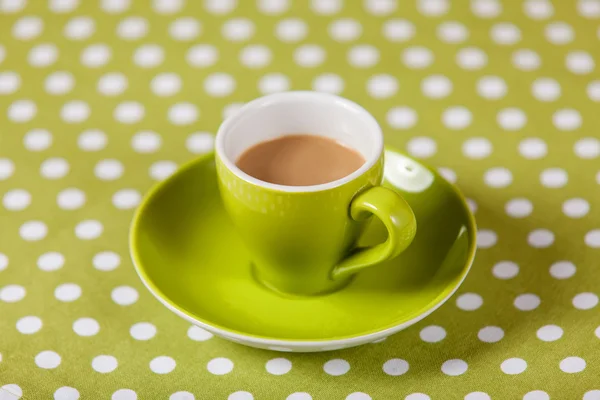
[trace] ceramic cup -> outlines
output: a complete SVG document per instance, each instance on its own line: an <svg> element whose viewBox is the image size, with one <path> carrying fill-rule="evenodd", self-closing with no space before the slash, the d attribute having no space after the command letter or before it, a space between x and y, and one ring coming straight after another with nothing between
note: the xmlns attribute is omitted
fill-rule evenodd
<svg viewBox="0 0 600 400"><path fill-rule="evenodd" d="M410 206L397 192L382 186L384 149L382 131L375 119L363 108L355 103L337 96L313 92L284 92L259 98L248 103L221 125L216 137L216 161L220 192L224 206L251 254L254 276L266 286L283 293L299 295L321 294L341 288L359 271L396 256L409 246L416 234L416 220ZM359 152L366 161L358 170L333 182L309 186L287 186L264 182L245 173L234 164L244 151L258 143L291 134L309 134L330 138ZM372 215L380 219L389 233L385 242L368 248L355 248L355 244Z"/></svg>

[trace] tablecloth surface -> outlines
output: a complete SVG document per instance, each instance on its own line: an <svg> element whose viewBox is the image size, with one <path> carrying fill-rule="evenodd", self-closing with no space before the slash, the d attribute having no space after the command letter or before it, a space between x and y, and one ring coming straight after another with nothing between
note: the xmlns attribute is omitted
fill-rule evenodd
<svg viewBox="0 0 600 400"><path fill-rule="evenodd" d="M600 134L600 2L596 0L565 1L433 0L298 1L282 0L131 1L127 0L0 0L0 351L0 398L49 399L283 399L294 400L467 399L600 399ZM315 354L284 354L248 348L216 338L180 319L157 302L137 278L128 255L127 228L142 194L185 162L212 149L213 136L222 120L245 102L269 92L308 89L337 93L360 103L376 117L385 131L385 141L436 167L465 193L478 221L478 253L473 268L459 291L440 309L416 325L381 342L347 350Z"/></svg>

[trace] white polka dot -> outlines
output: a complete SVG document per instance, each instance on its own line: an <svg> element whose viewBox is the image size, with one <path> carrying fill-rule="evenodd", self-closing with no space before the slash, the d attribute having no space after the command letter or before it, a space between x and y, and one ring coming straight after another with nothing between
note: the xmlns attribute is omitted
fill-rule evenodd
<svg viewBox="0 0 600 400"><path fill-rule="evenodd" d="M234 91L236 86L236 82L234 78L230 75L225 73L213 73L207 77L204 81L204 88L207 94L214 97L224 97L230 95Z"/></svg>
<svg viewBox="0 0 600 400"><path fill-rule="evenodd" d="M399 359L395 358L389 360L384 363L382 368L385 374L392 376L399 376L405 374L409 369L409 363L403 359Z"/></svg>
<svg viewBox="0 0 600 400"><path fill-rule="evenodd" d="M370 13L376 16L384 16L393 13L397 8L397 0L363 0L365 10Z"/></svg>
<svg viewBox="0 0 600 400"><path fill-rule="evenodd" d="M600 102L600 81L596 80L589 83L586 90L589 98L593 101L598 102Z"/></svg>
<svg viewBox="0 0 600 400"><path fill-rule="evenodd" d="M187 332L187 336L191 339L195 341L205 341L211 339L213 336L213 334L204 329L197 326L190 326L190 327Z"/></svg>
<svg viewBox="0 0 600 400"><path fill-rule="evenodd" d="M149 44L147 45L143 45L136 49L134 53L133 59L135 64L143 68L153 68L163 63L164 57L164 50L158 45Z"/></svg>
<svg viewBox="0 0 600 400"><path fill-rule="evenodd" d="M169 29L169 33L173 39L184 41L189 41L193 40L198 37L201 31L201 26L199 22L194 18L190 17L183 17L177 19L170 24Z"/></svg>
<svg viewBox="0 0 600 400"><path fill-rule="evenodd" d="M464 397L464 400L491 400L491 398L487 393L483 392L471 392Z"/></svg>
<svg viewBox="0 0 600 400"><path fill-rule="evenodd" d="M52 369L56 368L60 365L61 361L60 355L53 351L46 350L39 353L35 356L35 362L38 367L45 369Z"/></svg>
<svg viewBox="0 0 600 400"><path fill-rule="evenodd" d="M37 263L37 267L44 271L54 271L59 269L63 267L65 260L64 256L58 252L48 252L43 254L38 258Z"/></svg>
<svg viewBox="0 0 600 400"><path fill-rule="evenodd" d="M84 337L94 336L99 332L100 328L99 323L95 319L86 317L84 318L79 318L74 322L72 327L74 332L78 335Z"/></svg>
<svg viewBox="0 0 600 400"><path fill-rule="evenodd" d="M568 181L568 176L566 171L560 168L548 168L543 171L540 175L540 181L542 185L548 188L558 188L562 187L566 185Z"/></svg>
<svg viewBox="0 0 600 400"><path fill-rule="evenodd" d="M438 167L438 171L442 177L451 183L456 183L457 179L457 177L456 172L451 169L443 167Z"/></svg>
<svg viewBox="0 0 600 400"><path fill-rule="evenodd" d="M505 168L501 167L495 167L487 170L484 175L484 182L489 186L495 188L504 188L508 186L512 183L513 177L511 171Z"/></svg>
<svg viewBox="0 0 600 400"><path fill-rule="evenodd" d="M73 76L70 72L61 71L50 74L45 81L45 90L50 94L57 95L61 95L69 92L73 89L75 82Z"/></svg>
<svg viewBox="0 0 600 400"><path fill-rule="evenodd" d="M89 116L91 111L89 106L86 102L78 100L67 102L61 109L61 116L62 120L68 123L79 123L87 120Z"/></svg>
<svg viewBox="0 0 600 400"><path fill-rule="evenodd" d="M24 209L28 207L31 203L31 197L30 193L23 189L15 189L6 192L3 197L3 205L7 210L14 211L19 211Z"/></svg>
<svg viewBox="0 0 600 400"><path fill-rule="evenodd" d="M471 11L477 16L481 18L492 18L496 17L501 14L502 10L502 6L498 0L472 0L471 3Z"/></svg>
<svg viewBox="0 0 600 400"><path fill-rule="evenodd" d="M171 161L157 161L150 166L149 173L152 178L156 180L163 180L167 178L174 173L177 169L177 164Z"/></svg>
<svg viewBox="0 0 600 400"><path fill-rule="evenodd" d="M576 272L576 266L572 262L568 261L558 261L551 265L550 270L549 268L550 275L556 279L567 279L573 276Z"/></svg>
<svg viewBox="0 0 600 400"><path fill-rule="evenodd" d="M476 202L472 199L466 198L467 204L472 213L476 213L478 207Z"/></svg>
<svg viewBox="0 0 600 400"><path fill-rule="evenodd" d="M500 126L504 129L510 131L515 131L520 129L524 127L527 122L527 117L525 113L520 109L516 108L506 108L497 113L497 121Z"/></svg>
<svg viewBox="0 0 600 400"><path fill-rule="evenodd" d="M223 375L231 372L234 367L234 363L230 360L226 358L221 357L210 360L207 365L207 369L211 374L216 375Z"/></svg>
<svg viewBox="0 0 600 400"><path fill-rule="evenodd" d="M466 293L459 296L456 300L456 304L459 309L466 311L473 311L478 309L483 305L483 300L481 296L475 293Z"/></svg>
<svg viewBox="0 0 600 400"><path fill-rule="evenodd" d="M57 196L57 203L60 208L66 210L72 210L80 208L85 204L86 198L85 193L79 189L75 188L69 188L60 192Z"/></svg>
<svg viewBox="0 0 600 400"><path fill-rule="evenodd" d="M502 371L506 374L513 375L523 373L527 367L527 364L525 360L518 358L511 358L502 362L500 367Z"/></svg>
<svg viewBox="0 0 600 400"><path fill-rule="evenodd" d="M327 73L318 76L313 80L312 85L313 90L327 93L338 94L342 92L345 86L344 81L340 76L332 73Z"/></svg>
<svg viewBox="0 0 600 400"><path fill-rule="evenodd" d="M569 43L573 40L575 35L573 30L570 25L563 22L554 22L546 26L545 33L546 39L553 44L560 45Z"/></svg>
<svg viewBox="0 0 600 400"><path fill-rule="evenodd" d="M410 140L407 144L407 149L410 154L418 158L428 158L434 155L437 151L437 144L434 139L427 137L415 137Z"/></svg>
<svg viewBox="0 0 600 400"><path fill-rule="evenodd" d="M526 15L530 18L536 20L541 20L549 18L554 14L554 8L551 3L547 0L528 0L523 3L523 9Z"/></svg>
<svg viewBox="0 0 600 400"><path fill-rule="evenodd" d="M367 394L363 392L355 392L350 394L344 399L347 400L372 400L372 398Z"/></svg>
<svg viewBox="0 0 600 400"><path fill-rule="evenodd" d="M13 175L15 168L14 164L10 159L4 158L0 158L0 180L4 180L9 178Z"/></svg>
<svg viewBox="0 0 600 400"><path fill-rule="evenodd" d="M353 19L349 18L344 18L336 20L329 25L328 30L330 36L335 40L339 42L346 42L355 40L362 35L362 25L357 21Z"/></svg>
<svg viewBox="0 0 600 400"><path fill-rule="evenodd" d="M113 289L111 293L111 297L114 302L122 306L128 306L133 304L138 301L139 296L137 290L129 286L120 286Z"/></svg>
<svg viewBox="0 0 600 400"><path fill-rule="evenodd" d="M547 153L547 146L545 142L541 139L537 138L527 138L522 140L519 144L519 152L524 158L531 159L538 159L544 157Z"/></svg>
<svg viewBox="0 0 600 400"><path fill-rule="evenodd" d="M532 247L539 248L545 248L551 246L554 242L554 238L555 238L554 234L550 231L546 229L538 229L530 232L528 236L528 242Z"/></svg>
<svg viewBox="0 0 600 400"><path fill-rule="evenodd" d="M492 144L488 139L484 138L470 138L463 143L462 150L464 155L470 158L475 159L481 159L487 157L491 154L492 150Z"/></svg>
<svg viewBox="0 0 600 400"><path fill-rule="evenodd" d="M236 18L227 21L222 27L221 32L224 37L230 41L235 42L243 41L248 40L254 35L255 29L254 23L250 20L246 18Z"/></svg>
<svg viewBox="0 0 600 400"><path fill-rule="evenodd" d="M0 11L7 14L17 13L23 9L27 3L27 1L25 0L0 0ZM18 395L21 396L22 394Z"/></svg>
<svg viewBox="0 0 600 400"><path fill-rule="evenodd" d="M512 45L519 42L521 39L521 32L519 28L513 24L509 23L498 23L492 26L490 34L492 39L496 44L503 45Z"/></svg>
<svg viewBox="0 0 600 400"><path fill-rule="evenodd" d="M214 146L214 142L215 138L211 133L205 132L197 132L189 135L186 140L186 148L192 153L197 154L201 154L209 152L213 150Z"/></svg>
<svg viewBox="0 0 600 400"><path fill-rule="evenodd" d="M95 24L94 20L88 17L76 17L69 20L64 29L64 34L68 39L75 40L84 40L90 37L95 31Z"/></svg>
<svg viewBox="0 0 600 400"><path fill-rule="evenodd" d="M137 400L137 396L136 392L130 389L119 389L112 394L111 399L112 400Z"/></svg>
<svg viewBox="0 0 600 400"><path fill-rule="evenodd" d="M195 396L191 393L186 391L179 391L169 396L169 400L195 400Z"/></svg>
<svg viewBox="0 0 600 400"><path fill-rule="evenodd" d="M30 40L40 35L44 27L43 20L38 17L28 16L20 19L13 25L12 29L12 33L15 38L22 40Z"/></svg>
<svg viewBox="0 0 600 400"><path fill-rule="evenodd" d="M5 72L0 72L0 95L4 95L11 94L18 90L21 84L21 79L18 73L10 71Z"/></svg>
<svg viewBox="0 0 600 400"><path fill-rule="evenodd" d="M160 14L166 15L173 14L178 12L182 9L184 4L184 0L152 0L152 7L154 11ZM225 0L224 3L228 3Z"/></svg>
<svg viewBox="0 0 600 400"><path fill-rule="evenodd" d="M536 335L540 340L547 342L555 341L559 339L563 336L563 329L556 325L547 325L542 327L537 330Z"/></svg>
<svg viewBox="0 0 600 400"><path fill-rule="evenodd" d="M130 334L134 339L142 341L146 341L152 339L156 335L157 331L156 327L152 324L147 322L141 322L135 324L131 326L130 330Z"/></svg>
<svg viewBox="0 0 600 400"><path fill-rule="evenodd" d="M127 89L128 85L128 80L126 76L120 73L107 73L101 77L98 81L97 90L102 94L106 96L116 96L122 93Z"/></svg>
<svg viewBox="0 0 600 400"><path fill-rule="evenodd" d="M16 328L20 333L25 334L33 334L37 332L42 328L43 324L42 320L36 316L27 316L19 319L16 324Z"/></svg>
<svg viewBox="0 0 600 400"><path fill-rule="evenodd" d="M117 33L120 38L126 40L135 40L139 39L143 37L147 34L148 30L148 24L145 18L139 17L128 17L121 21L117 27Z"/></svg>
<svg viewBox="0 0 600 400"><path fill-rule="evenodd" d="M519 266L515 263L511 261L502 261L495 264L492 270L493 275L497 278L505 280L510 279L516 276L519 272Z"/></svg>
<svg viewBox="0 0 600 400"><path fill-rule="evenodd" d="M118 191L114 194L112 198L112 202L115 207L119 209L131 209L136 207L141 201L141 194L137 190L131 189L123 189Z"/></svg>
<svg viewBox="0 0 600 400"><path fill-rule="evenodd" d="M288 90L290 86L289 78L285 75L280 73L273 73L265 75L259 80L258 85L259 90L263 94L268 94L280 92Z"/></svg>
<svg viewBox="0 0 600 400"><path fill-rule="evenodd" d="M437 99L443 98L448 96L452 92L453 86L452 81L443 75L431 75L423 80L421 83L421 89L424 95L430 98Z"/></svg>
<svg viewBox="0 0 600 400"><path fill-rule="evenodd" d="M421 393L413 393L408 395L403 399L406 400L431 400L431 399L428 395Z"/></svg>
<svg viewBox="0 0 600 400"><path fill-rule="evenodd" d="M131 0L102 0L100 5L103 10L108 13L113 14L118 14L124 12L128 10L131 4Z"/></svg>
<svg viewBox="0 0 600 400"><path fill-rule="evenodd" d="M591 309L597 306L599 302L599 298L596 294L588 292L584 292L576 295L572 301L573 306L578 309L582 310L586 310Z"/></svg>
<svg viewBox="0 0 600 400"><path fill-rule="evenodd" d="M11 303L17 302L23 299L26 294L26 289L19 285L12 284L4 286L0 290L0 301Z"/></svg>
<svg viewBox="0 0 600 400"><path fill-rule="evenodd" d="M131 145L134 150L139 153L151 153L156 152L160 148L162 144L162 140L161 136L157 133L152 131L140 131L133 136L131 141Z"/></svg>
<svg viewBox="0 0 600 400"><path fill-rule="evenodd" d="M600 156L600 140L595 138L589 137L587 138L583 138L577 141L574 146L574 151L577 156L583 159L589 159L596 158Z"/></svg>
<svg viewBox="0 0 600 400"><path fill-rule="evenodd" d="M553 123L556 128L560 130L567 131L575 130L581 126L582 122L581 114L577 110L573 109L562 109L555 112L552 117Z"/></svg>
<svg viewBox="0 0 600 400"><path fill-rule="evenodd" d="M495 343L501 340L504 336L504 331L500 327L492 326L488 326L481 329L478 333L478 337L482 342L491 343Z"/></svg>
<svg viewBox="0 0 600 400"><path fill-rule="evenodd" d="M573 218L581 218L588 214L590 207L589 203L587 200L580 198L574 198L565 201L562 206L563 213L567 216Z"/></svg>
<svg viewBox="0 0 600 400"><path fill-rule="evenodd" d="M270 15L275 15L283 13L288 10L290 6L290 2L287 0L259 0L257 5L260 11L265 14Z"/></svg>
<svg viewBox="0 0 600 400"><path fill-rule="evenodd" d="M56 13L67 13L72 11L79 6L79 0L49 0L49 9Z"/></svg>
<svg viewBox="0 0 600 400"><path fill-rule="evenodd" d="M107 137L105 133L99 130L86 130L79 135L78 140L78 145L81 150L88 151L97 151L101 150L106 147L107 141Z"/></svg>
<svg viewBox="0 0 600 400"><path fill-rule="evenodd" d="M424 328L420 331L420 338L424 341L430 343L434 343L438 342L442 340L446 337L446 332L444 328L435 325L431 325Z"/></svg>
<svg viewBox="0 0 600 400"><path fill-rule="evenodd" d="M100 161L95 165L94 169L94 173L96 177L102 180L114 180L120 178L123 174L124 169L123 165L120 161L112 159L106 159Z"/></svg>
<svg viewBox="0 0 600 400"><path fill-rule="evenodd" d="M286 400L313 400L313 399L311 395L305 392L295 392L286 397Z"/></svg>
<svg viewBox="0 0 600 400"><path fill-rule="evenodd" d="M8 257L4 254L2 253L0 253L0 271L1 271L5 270L8 267L9 261Z"/></svg>
<svg viewBox="0 0 600 400"><path fill-rule="evenodd" d="M528 199L524 198L516 198L507 202L505 206L505 210L508 215L514 218L523 218L529 216L533 210L533 205Z"/></svg>
<svg viewBox="0 0 600 400"><path fill-rule="evenodd" d="M487 54L480 49L472 47L468 47L460 50L457 54L456 59L456 63L464 69L469 70L475 70L483 68L487 63Z"/></svg>
<svg viewBox="0 0 600 400"><path fill-rule="evenodd" d="M342 359L334 359L328 361L324 364L323 369L328 375L337 376L343 375L347 373L350 369L350 364L346 361Z"/></svg>
<svg viewBox="0 0 600 400"><path fill-rule="evenodd" d="M396 94L398 90L399 85L397 80L394 76L385 74L381 74L372 76L367 82L367 90L370 95L375 98L379 99L388 98Z"/></svg>
<svg viewBox="0 0 600 400"><path fill-rule="evenodd" d="M585 236L585 242L587 246L594 248L600 248L600 229L595 229L597 230L592 230L588 232Z"/></svg>
<svg viewBox="0 0 600 400"><path fill-rule="evenodd" d="M22 238L27 241L37 241L42 239L46 237L48 230L46 224L40 221L28 221L20 226L19 233Z"/></svg>
<svg viewBox="0 0 600 400"><path fill-rule="evenodd" d="M594 333L596 337L600 339L600 326L599 326L595 329Z"/></svg>
<svg viewBox="0 0 600 400"><path fill-rule="evenodd" d="M566 66L572 73L580 75L583 74L587 74L593 71L595 67L595 63L593 58L589 53L582 51L572 51L567 54L565 61Z"/></svg>
<svg viewBox="0 0 600 400"><path fill-rule="evenodd" d="M156 76L151 82L151 89L153 92L155 94L162 97L168 96L172 96L180 91L182 85L180 77L174 73L164 73Z"/></svg>
<svg viewBox="0 0 600 400"><path fill-rule="evenodd" d="M167 374L173 371L176 367L176 363L174 359L170 357L166 356L160 356L151 360L149 366L151 370L155 373L160 374Z"/></svg>
<svg viewBox="0 0 600 400"><path fill-rule="evenodd" d="M433 61L434 57L432 52L427 48L419 46L411 47L404 50L402 54L402 60L404 64L408 67L412 69L422 69L430 66Z"/></svg>
<svg viewBox="0 0 600 400"><path fill-rule="evenodd" d="M228 396L227 400L254 400L254 398L252 394L248 392L244 391L238 391L233 393L232 393Z"/></svg>
<svg viewBox="0 0 600 400"><path fill-rule="evenodd" d="M368 68L373 66L377 64L380 58L379 51L376 47L369 45L358 45L353 47L352 47L348 53L348 62L353 66L359 68Z"/></svg>
<svg viewBox="0 0 600 400"><path fill-rule="evenodd" d="M469 31L462 23L455 21L448 21L450 22L445 22L439 25L437 29L437 35L439 39L445 42L450 43L458 43L462 42L467 39L469 35ZM410 36L411 38L414 32L414 27Z"/></svg>
<svg viewBox="0 0 600 400"><path fill-rule="evenodd" d="M512 62L515 68L526 71L536 70L541 64L541 60L538 54L532 50L528 49L522 49L514 52L512 56Z"/></svg>
<svg viewBox="0 0 600 400"><path fill-rule="evenodd" d="M141 103L132 101L128 101L119 104L115 109L113 115L116 120L122 123L127 124L132 124L138 122L145 117L145 108Z"/></svg>
<svg viewBox="0 0 600 400"><path fill-rule="evenodd" d="M103 225L99 221L93 220L84 220L78 224L75 228L75 234L79 239L86 240L96 239L102 234L103 230Z"/></svg>
<svg viewBox="0 0 600 400"><path fill-rule="evenodd" d="M91 45L84 49L81 55L81 63L86 66L90 68L98 68L103 66L107 64L111 57L112 51L110 47L104 44L94 44L96 45Z"/></svg>
<svg viewBox="0 0 600 400"><path fill-rule="evenodd" d="M597 0L579 0L577 4L577 9L580 15L586 18L594 18L596 19L600 17L600 2Z"/></svg>
<svg viewBox="0 0 600 400"><path fill-rule="evenodd" d="M237 6L237 0L204 0L204 6L207 11L214 14L221 15L226 14L234 10ZM165 2L169 2L173 0L163 0Z"/></svg>
<svg viewBox="0 0 600 400"><path fill-rule="evenodd" d="M579 357L567 357L560 362L560 368L563 372L570 373L578 373L582 371L586 368L586 364L585 360Z"/></svg>
<svg viewBox="0 0 600 400"><path fill-rule="evenodd" d="M77 389L70 387L64 386L57 389L54 393L54 400L77 400L81 397Z"/></svg>
<svg viewBox="0 0 600 400"><path fill-rule="evenodd" d="M168 111L168 118L170 122L176 125L188 125L194 122L198 119L199 114L199 110L194 104L186 102L181 102L183 103L178 103L170 107Z"/></svg>
<svg viewBox="0 0 600 400"><path fill-rule="evenodd" d="M523 400L550 400L550 396L545 392L540 390L536 390L527 393L524 395Z"/></svg>
<svg viewBox="0 0 600 400"><path fill-rule="evenodd" d="M25 134L23 139L23 143L26 149L30 151L42 151L48 148L52 143L52 135L47 130L41 129L33 129Z"/></svg>
<svg viewBox="0 0 600 400"><path fill-rule="evenodd" d="M284 358L275 358L268 361L265 366L267 372L273 375L283 375L289 372L292 368L292 363L288 360Z"/></svg>
<svg viewBox="0 0 600 400"><path fill-rule="evenodd" d="M541 301L537 295L531 294L523 294L516 297L513 304L518 309L522 311L530 311L536 308L540 305Z"/></svg>
<svg viewBox="0 0 600 400"><path fill-rule="evenodd" d="M114 252L108 251L103 251L105 252L100 252L96 254L93 258L92 262L94 266L97 270L106 271L111 271L117 268L120 264L120 256Z"/></svg>
<svg viewBox="0 0 600 400"><path fill-rule="evenodd" d="M532 93L535 98L540 101L546 101L544 102L554 101L560 97L561 93L561 89L560 85L556 80L549 78L538 78L533 82L532 87Z"/></svg>
<svg viewBox="0 0 600 400"><path fill-rule="evenodd" d="M186 55L186 60L191 66L200 68L204 68L208 67L212 65L217 61L218 57L218 52L216 48L211 45L203 44L201 45L196 45L190 48Z"/></svg>
<svg viewBox="0 0 600 400"><path fill-rule="evenodd" d="M417 4L417 8L420 13L427 16L433 17L437 17L443 15L447 13L449 8L449 4L447 0L419 0Z"/></svg>
<svg viewBox="0 0 600 400"><path fill-rule="evenodd" d="M600 390L592 390L585 393L582 400L600 400Z"/></svg>
<svg viewBox="0 0 600 400"><path fill-rule="evenodd" d="M452 376L458 376L463 374L467 371L468 367L467 363L465 361L458 359L452 359L444 362L441 367L442 372L447 375Z"/></svg>
<svg viewBox="0 0 600 400"><path fill-rule="evenodd" d="M232 103L227 105L223 108L222 117L223 119L227 119L239 111L240 109L244 104L245 103L236 102L238 103Z"/></svg>
<svg viewBox="0 0 600 400"><path fill-rule="evenodd" d="M447 128L454 130L458 130L463 129L467 127L471 124L472 120L472 114L470 110L464 107L460 106L456 106L454 107L450 107L445 110L442 115L442 121Z"/></svg>
<svg viewBox="0 0 600 400"><path fill-rule="evenodd" d="M494 246L497 242L497 234L493 231L486 229L480 229L477 233L477 247L482 248L489 248Z"/></svg>
<svg viewBox="0 0 600 400"><path fill-rule="evenodd" d="M417 114L414 109L407 107L404 106L400 107L395 107L389 110L386 116L387 121L390 126L397 129L407 129L413 127L416 123L418 119ZM417 143L421 142L422 146L425 141L429 143L424 145L425 147L429 146L430 150L433 145L433 153L435 153L435 142L431 139L427 138L416 138L412 140L417 140ZM424 139L429 139L427 140L422 140Z"/></svg>
<svg viewBox="0 0 600 400"><path fill-rule="evenodd" d="M315 67L323 63L325 59L326 55L325 50L321 47L317 45L311 44L307 44L299 47L294 51L294 61L300 66L309 68L310 67Z"/></svg>
<svg viewBox="0 0 600 400"><path fill-rule="evenodd" d="M28 122L36 116L37 112L37 106L33 101L29 100L18 100L10 104L8 111L8 118L12 121L17 123L21 123Z"/></svg>
<svg viewBox="0 0 600 400"><path fill-rule="evenodd" d="M110 355L100 355L93 358L92 363L92 368L96 371L100 373L109 373L115 370L118 366L118 362L116 358Z"/></svg>
<svg viewBox="0 0 600 400"><path fill-rule="evenodd" d="M296 18L289 18L281 21L276 25L275 33L278 39L284 42L292 43L300 41L306 37L308 30L307 24L303 20Z"/></svg>
<svg viewBox="0 0 600 400"><path fill-rule="evenodd" d="M76 284L72 283L65 283L57 286L54 292L54 296L59 300L65 302L71 302L76 300L82 295L82 290L80 286Z"/></svg>
<svg viewBox="0 0 600 400"><path fill-rule="evenodd" d="M389 41L394 42L402 42L406 41L410 39L414 36L415 32L415 27L413 23L407 20L401 19L393 19L386 21L383 25L382 33Z"/></svg>

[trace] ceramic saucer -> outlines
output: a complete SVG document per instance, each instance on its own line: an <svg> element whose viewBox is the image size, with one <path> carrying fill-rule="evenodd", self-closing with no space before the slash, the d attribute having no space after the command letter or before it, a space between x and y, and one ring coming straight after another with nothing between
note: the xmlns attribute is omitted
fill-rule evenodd
<svg viewBox="0 0 600 400"><path fill-rule="evenodd" d="M319 351L340 349L379 340L418 322L442 305L457 289L466 276L474 258L476 232L474 219L464 199L457 189L433 170L388 147L385 157L385 185L396 189L410 204L417 218L417 234L409 248L395 259L362 272L344 289L328 295L309 297L286 297L269 290L254 280L251 273L250 257L233 228L220 202L213 154L208 154L187 164L149 192L134 216L130 234L130 250L136 271L147 288L162 304L181 317L221 337L250 346L282 351ZM383 241L386 233L381 223L374 220L361 241L365 245Z"/></svg>

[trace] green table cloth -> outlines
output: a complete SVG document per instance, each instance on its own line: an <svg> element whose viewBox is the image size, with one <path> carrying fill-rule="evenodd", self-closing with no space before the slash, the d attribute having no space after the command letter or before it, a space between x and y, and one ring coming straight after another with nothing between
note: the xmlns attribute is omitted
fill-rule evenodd
<svg viewBox="0 0 600 400"><path fill-rule="evenodd" d="M600 105L600 0L400 0L256 0L144 0L0 0L0 333L0 399L9 399L254 399L320 400L439 399L600 399ZM128 225L141 196L157 181L165 178L184 162L212 148L213 136L224 117L258 95L289 89L311 89L341 94L363 105L381 122L387 141L435 167L464 191L478 220L478 257L465 283L444 306L418 324L380 342L348 350L316 354L289 354L255 350L219 339L177 317L152 298L136 276L128 255Z"/></svg>

